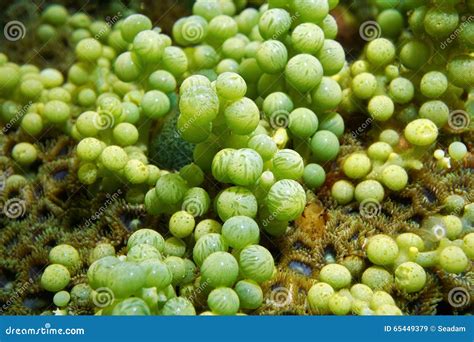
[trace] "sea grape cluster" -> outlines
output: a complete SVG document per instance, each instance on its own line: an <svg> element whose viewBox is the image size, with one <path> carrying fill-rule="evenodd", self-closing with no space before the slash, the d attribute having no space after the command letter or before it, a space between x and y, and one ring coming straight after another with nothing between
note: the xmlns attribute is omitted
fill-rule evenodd
<svg viewBox="0 0 474 342"><path fill-rule="evenodd" d="M249 314L275 304L274 292L282 289L278 282L289 272L299 272L298 279L286 292L290 307L297 296L304 298L302 312L312 314L400 315L406 307L406 300L421 293L438 277L453 277L472 284L473 246L473 199L470 190L457 187L436 212L409 224L396 235L372 222L376 229L352 231L324 226L325 215L302 228L301 221L311 219L310 209L316 203L347 211L348 216L371 220L382 212L384 202L402 199L423 170L430 166L441 172L464 169L472 178L473 56L472 1L389 2L375 1L371 6L376 19L361 23L359 37L366 42L361 54L348 63L344 47L338 41L337 0L270 0L259 8L245 7L245 1L196 0L191 15L176 20L168 36L144 14L125 14L104 22L79 12L71 16L65 7L51 4L42 14L36 33L43 43L64 35L74 50L74 60L65 74L53 68L41 69L29 64L19 66L0 54L0 119L11 142L2 149L14 171L1 185L35 172L42 153L38 142L44 134L67 134L74 142L74 175L89 195L125 191L125 203L138 206L154 225L132 218L126 225L126 246L112 235L97 238L94 248L80 246L80 239L50 249L47 266L40 276L40 287L51 293L56 315L72 313L77 306L101 315L222 315ZM291 246L292 253L304 256L282 268L279 247L291 234L317 236L319 229L338 235L334 242L350 244L365 237L359 255L325 252L321 262L312 263L313 247L298 242ZM458 306L446 300L459 311L470 307L470 300Z"/></svg>

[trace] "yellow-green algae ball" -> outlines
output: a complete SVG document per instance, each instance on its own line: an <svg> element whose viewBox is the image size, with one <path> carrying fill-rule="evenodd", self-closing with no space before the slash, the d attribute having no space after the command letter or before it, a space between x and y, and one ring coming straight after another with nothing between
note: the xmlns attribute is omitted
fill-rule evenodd
<svg viewBox="0 0 474 342"><path fill-rule="evenodd" d="M351 299L344 295L339 293L336 293L330 297L328 302L328 306L331 312L336 315L346 315L351 311L352 303Z"/></svg>
<svg viewBox="0 0 474 342"><path fill-rule="evenodd" d="M322 314L328 313L329 309L329 300L334 293L334 289L328 283L320 282L313 285L308 292L308 299L309 305L313 313Z"/></svg>
<svg viewBox="0 0 474 342"><path fill-rule="evenodd" d="M68 270L65 266L58 264L54 264L47 266L41 277L41 286L46 290L52 292L57 292L63 289L68 285L71 278L70 274Z"/></svg>
<svg viewBox="0 0 474 342"><path fill-rule="evenodd" d="M399 289L408 293L418 292L425 286L426 282L426 274L425 270L421 266L416 263L412 262L405 262L398 266L395 271L395 283Z"/></svg>
<svg viewBox="0 0 474 342"><path fill-rule="evenodd" d="M367 245L367 256L371 262L377 265L388 265L393 264L397 257L399 252L398 244L389 236L382 234L378 234L370 238Z"/></svg>
<svg viewBox="0 0 474 342"><path fill-rule="evenodd" d="M330 264L323 267L320 272L319 277L319 281L327 283L335 289L339 289L347 287L350 285L352 278L351 274L347 268L341 265L337 264Z"/></svg>
<svg viewBox="0 0 474 342"><path fill-rule="evenodd" d="M442 268L448 272L457 274L465 271L468 266L469 261L466 255L460 247L454 246L448 246L442 250L439 256L439 263Z"/></svg>
<svg viewBox="0 0 474 342"><path fill-rule="evenodd" d="M49 254L49 259L50 263L55 264L60 264L67 267L70 270L80 266L81 262L80 256L78 252L75 248L71 246L66 244L62 244L52 248Z"/></svg>
<svg viewBox="0 0 474 342"><path fill-rule="evenodd" d="M438 136L438 129L436 125L431 120L420 118L422 119L417 119L409 123L405 128L404 134L407 140L412 144L418 146L426 146L430 145L435 142Z"/></svg>

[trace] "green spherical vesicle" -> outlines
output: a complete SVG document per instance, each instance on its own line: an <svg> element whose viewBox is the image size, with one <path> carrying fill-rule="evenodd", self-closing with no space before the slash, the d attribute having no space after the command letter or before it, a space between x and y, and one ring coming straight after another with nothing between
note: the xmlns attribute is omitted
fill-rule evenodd
<svg viewBox="0 0 474 342"><path fill-rule="evenodd" d="M43 273L41 277L41 286L46 290L52 292L57 292L65 288L69 283L71 276L68 270L65 266L58 264L54 264L47 266Z"/></svg>
<svg viewBox="0 0 474 342"><path fill-rule="evenodd" d="M237 294L233 289L226 287L220 287L211 291L208 297L207 302L209 307L213 313L221 315L235 315L238 311L240 306L240 302L239 298Z"/></svg>
<svg viewBox="0 0 474 342"><path fill-rule="evenodd" d="M222 229L222 236L230 247L237 249L241 249L249 245L258 243L260 238L260 231L259 227L255 221L251 218L244 216L234 216L229 219L223 224Z"/></svg>
<svg viewBox="0 0 474 342"><path fill-rule="evenodd" d="M193 316L197 314L193 305L187 298L181 297L176 297L168 300L163 307L160 314L164 316Z"/></svg>
<svg viewBox="0 0 474 342"><path fill-rule="evenodd" d="M220 286L231 287L237 279L239 272L239 265L234 257L230 253L218 251L211 254L205 259L202 265L201 270L202 281L215 288Z"/></svg>
<svg viewBox="0 0 474 342"><path fill-rule="evenodd" d="M295 219L300 216L303 211L306 204L306 194L302 186L296 181L288 179L278 181L272 185L267 195L266 202L268 209L272 215L272 216L281 221L290 221Z"/></svg>
<svg viewBox="0 0 474 342"><path fill-rule="evenodd" d="M263 292L261 288L255 281L251 280L241 280L235 285L234 289L238 296L240 301L240 307L243 309L254 310L258 308L262 305L263 301Z"/></svg>
<svg viewBox="0 0 474 342"><path fill-rule="evenodd" d="M270 252L265 248L261 246L257 245L251 245L246 247L240 252L239 259L240 270L244 277L248 278L257 282L257 283L261 283L271 279L275 267L273 258Z"/></svg>

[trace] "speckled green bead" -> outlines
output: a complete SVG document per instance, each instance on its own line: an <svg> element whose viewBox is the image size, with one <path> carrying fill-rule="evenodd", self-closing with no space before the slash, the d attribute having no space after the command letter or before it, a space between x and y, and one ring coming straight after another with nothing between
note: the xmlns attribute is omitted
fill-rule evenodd
<svg viewBox="0 0 474 342"><path fill-rule="evenodd" d="M394 60L396 54L396 50L394 44L390 40L383 38L378 38L373 40L367 45L366 50L366 54L368 61L377 67L381 67L386 65L390 63Z"/></svg>
<svg viewBox="0 0 474 342"><path fill-rule="evenodd" d="M328 264L321 269L319 276L319 280L328 284L333 288L337 290L343 288L347 287L351 284L352 278L351 274L347 268L341 265L337 264Z"/></svg>
<svg viewBox="0 0 474 342"><path fill-rule="evenodd" d="M355 197L358 202L362 202L367 199L374 199L380 203L383 199L385 195L384 189L382 185L378 181L372 180L366 180L359 183L356 187L354 193Z"/></svg>
<svg viewBox="0 0 474 342"><path fill-rule="evenodd" d="M197 242L202 236L212 233L220 233L222 228L222 226L218 221L211 219L207 219L200 221L196 226L194 232L194 237Z"/></svg>
<svg viewBox="0 0 474 342"><path fill-rule="evenodd" d="M399 250L398 246L394 239L389 236L383 234L379 234L369 238L366 251L368 259L374 264L383 266L393 264L398 256Z"/></svg>
<svg viewBox="0 0 474 342"><path fill-rule="evenodd" d="M108 243L98 243L91 252L89 258L89 260L90 264L91 264L97 260L109 256L115 256L115 250L114 246Z"/></svg>
<svg viewBox="0 0 474 342"><path fill-rule="evenodd" d="M41 286L46 290L52 292L57 292L63 289L68 285L71 278L70 274L68 270L65 266L58 264L53 264L48 266L47 266L43 273L41 277Z"/></svg>
<svg viewBox="0 0 474 342"><path fill-rule="evenodd" d="M428 119L419 118L413 121L408 124L405 128L404 134L406 138L411 144L419 146L426 146L430 145L435 142L438 136L438 129L435 123Z"/></svg>
<svg viewBox="0 0 474 342"><path fill-rule="evenodd" d="M395 273L395 283L398 288L405 292L410 293L417 292L423 289L426 283L427 278L425 270L421 266L416 263L412 262L406 262L401 264L396 268Z"/></svg>
<svg viewBox="0 0 474 342"><path fill-rule="evenodd" d="M372 159L380 161L386 161L391 153L393 152L393 149L390 144L380 141L374 143L370 145L367 151L367 155Z"/></svg>
<svg viewBox="0 0 474 342"><path fill-rule="evenodd" d="M121 147L112 145L105 148L103 150L100 157L104 167L112 171L117 171L123 169L128 162L128 158L127 154Z"/></svg>
<svg viewBox="0 0 474 342"><path fill-rule="evenodd" d="M192 234L193 230L195 226L195 221L194 216L185 211L178 211L171 216L169 223L169 227L170 231L175 237L182 238L186 237Z"/></svg>
<svg viewBox="0 0 474 342"><path fill-rule="evenodd" d="M69 270L73 270L81 265L81 259L79 254L77 250L73 247L69 245L65 244L61 244L52 248L49 254L49 259L50 263L55 264L60 264L67 267Z"/></svg>
<svg viewBox="0 0 474 342"><path fill-rule="evenodd" d="M141 184L145 183L148 179L149 174L148 171L148 167L144 163L139 160L135 159L131 159L127 161L127 162L123 170L126 179L132 184Z"/></svg>
<svg viewBox="0 0 474 342"><path fill-rule="evenodd" d="M97 159L103 151L105 144L99 140L95 138L89 137L90 138L85 138L80 141L77 146L77 155L81 160L88 161L93 161Z"/></svg>
<svg viewBox="0 0 474 342"><path fill-rule="evenodd" d="M339 180L334 183L331 189L331 195L339 204L343 205L349 203L353 200L354 196L354 188L353 184L348 181L344 180Z"/></svg>
<svg viewBox="0 0 474 342"><path fill-rule="evenodd" d="M334 289L329 284L322 282L318 282L312 286L308 292L307 299L312 312L316 314L325 314L329 313L329 300L334 293Z"/></svg>
<svg viewBox="0 0 474 342"><path fill-rule="evenodd" d="M386 121L391 118L393 114L395 109L393 101L389 97L385 95L379 95L372 97L368 104L368 111L371 116L374 120L381 121Z"/></svg>
<svg viewBox="0 0 474 342"><path fill-rule="evenodd" d="M31 144L26 142L20 142L14 146L11 153L14 160L18 163L22 165L26 166L30 165L36 161L38 157L38 153L34 145Z"/></svg>
<svg viewBox="0 0 474 342"><path fill-rule="evenodd" d="M396 165L389 165L383 169L382 174L382 183L388 188L394 191L399 191L405 188L408 182L408 175L404 168L400 166Z"/></svg>
<svg viewBox="0 0 474 342"><path fill-rule="evenodd" d="M444 270L448 272L457 274L461 273L466 270L469 264L469 260L466 255L460 247L454 246L448 246L441 251L439 255L439 264Z"/></svg>
<svg viewBox="0 0 474 342"><path fill-rule="evenodd" d="M339 293L336 293L330 297L328 303L329 310L334 314L339 316L342 315L346 315L350 312L352 307L352 303L351 299L344 295Z"/></svg>
<svg viewBox="0 0 474 342"><path fill-rule="evenodd" d="M364 271L361 278L362 283L368 286L373 290L388 289L393 285L394 280L392 274L384 268L377 266L371 266Z"/></svg>
<svg viewBox="0 0 474 342"><path fill-rule="evenodd" d="M349 178L356 179L362 178L366 176L370 171L372 167L371 161L365 154L361 153L353 153L347 157L343 163L343 171Z"/></svg>
<svg viewBox="0 0 474 342"><path fill-rule="evenodd" d="M68 105L62 101L54 100L46 103L43 110L43 114L46 119L50 122L56 124L63 123L69 119L70 113L70 109Z"/></svg>
<svg viewBox="0 0 474 342"><path fill-rule="evenodd" d="M447 123L449 119L449 115L450 111L447 105L442 101L437 100L428 101L423 103L419 110L419 117L431 120L439 128L443 127Z"/></svg>

